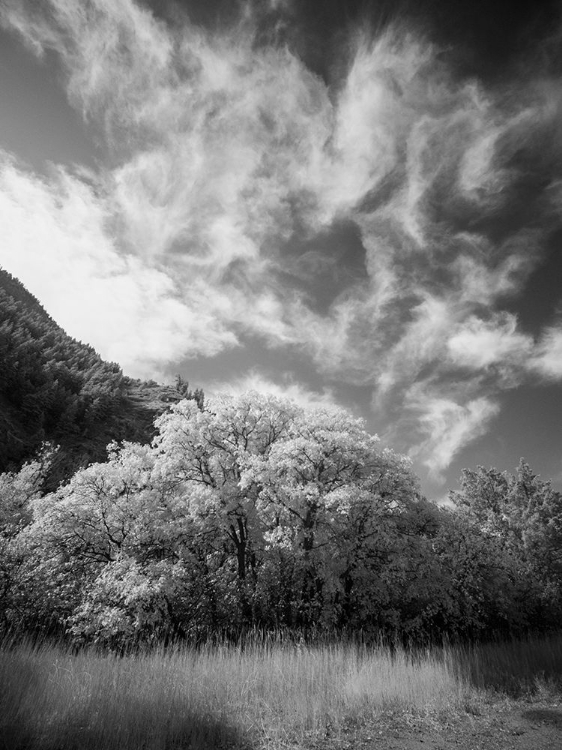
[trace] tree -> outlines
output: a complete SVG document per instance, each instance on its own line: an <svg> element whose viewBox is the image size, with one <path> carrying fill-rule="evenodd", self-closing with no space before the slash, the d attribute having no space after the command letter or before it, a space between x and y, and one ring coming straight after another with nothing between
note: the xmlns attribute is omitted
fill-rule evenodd
<svg viewBox="0 0 562 750"><path fill-rule="evenodd" d="M245 619L251 618L251 596L256 584L257 569L263 544L263 523L257 511L256 502L261 486L251 479L251 458L258 456L266 456L274 443L283 438L297 410L294 406L270 397L249 394L238 398L221 397L208 400L204 410L200 410L193 401L183 400L155 422L160 433L155 440L158 468L161 478L194 509L217 551L226 555L225 568L230 561L235 572L240 605Z"/></svg>
<svg viewBox="0 0 562 750"><path fill-rule="evenodd" d="M19 472L7 472L0 475L0 632L19 624L23 615L22 607L25 601L26 589L24 569L29 550L20 542L21 532L31 523L34 503L38 501L47 472L56 454L56 450L50 444L45 444L37 456L23 465Z"/></svg>
<svg viewBox="0 0 562 750"><path fill-rule="evenodd" d="M151 447L130 443L109 446L109 461L79 470L67 484L34 503L33 521L19 536L28 551L29 606L43 617L46 609L77 638L100 639L115 645L136 640L256 626L302 628L363 627L373 629L399 629L404 621L416 623L429 593L419 596L436 522L431 507L422 500L408 460L382 447L378 438L366 432L363 422L337 409L305 409L287 401L252 393L241 396L210 398L201 410L194 400L182 400L156 421L157 435Z"/></svg>
<svg viewBox="0 0 562 750"><path fill-rule="evenodd" d="M305 409L275 398L252 393L239 397L210 399L202 412L188 402L182 402L157 421L159 432L156 442L162 475L187 497L204 488L206 494L205 513L213 508L215 540L232 562L243 620L296 626L333 625L346 617L343 591L359 586L360 555L354 535L363 527L363 541L374 548L388 543L384 537L400 537L398 519L403 519L419 499L417 483L407 460L381 447L379 439L367 433L363 423L340 409Z"/></svg>
<svg viewBox="0 0 562 750"><path fill-rule="evenodd" d="M176 391L185 399L194 400L201 411L204 407L204 393L202 389L198 388L193 391L189 386L189 382L183 379L182 375L178 374L176 376L175 385Z"/></svg>
<svg viewBox="0 0 562 750"><path fill-rule="evenodd" d="M475 470L464 470L461 479L461 490L450 495L458 510L475 524L483 534L494 540L496 547L502 553L504 564L512 570L523 590L519 599L529 627L544 626L557 621L562 610L562 495L552 489L550 482L541 480L522 458L514 474L479 467Z"/></svg>
<svg viewBox="0 0 562 750"><path fill-rule="evenodd" d="M398 534L397 520L417 499L417 482L406 459L381 446L378 438L367 433L363 422L340 410L309 410L295 414L282 439L275 443L267 455L253 457L248 463L248 474L243 478L242 487L251 482L258 488L257 506L266 531L266 540L271 548L281 544L290 549L293 565L293 624L300 626L316 624L334 625L349 621L351 592L357 597L363 568L371 550L380 561L385 558L383 551Z"/></svg>

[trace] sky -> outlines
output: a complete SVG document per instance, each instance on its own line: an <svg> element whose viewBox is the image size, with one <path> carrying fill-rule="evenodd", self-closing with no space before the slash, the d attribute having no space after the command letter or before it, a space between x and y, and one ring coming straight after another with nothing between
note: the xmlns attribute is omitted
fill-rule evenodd
<svg viewBox="0 0 562 750"><path fill-rule="evenodd" d="M309 403L350 409L393 449L410 456L427 497L440 501L456 485L462 469L485 465L512 472L522 456L540 476L562 489L562 5L558 2L411 0L1 0L0 11L0 265L20 279L65 330L135 377L172 383L177 373L207 393L255 389Z"/></svg>

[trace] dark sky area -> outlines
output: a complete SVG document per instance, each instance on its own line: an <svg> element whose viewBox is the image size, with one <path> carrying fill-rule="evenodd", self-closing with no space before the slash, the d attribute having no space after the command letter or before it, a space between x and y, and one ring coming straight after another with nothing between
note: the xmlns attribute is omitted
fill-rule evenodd
<svg viewBox="0 0 562 750"><path fill-rule="evenodd" d="M478 0L468 3L451 0L302 0L289 3L254 3L262 12L262 20L258 24L261 39L266 43L272 39L287 41L308 67L327 81L338 68L338 51L345 42L348 30L357 26L369 27L374 35L395 21L425 35L442 47L442 54L461 76L477 76L491 83L520 66L525 57L541 57L545 54L544 43L559 32L560 3L555 0L516 2L509 0ZM150 5L158 16L172 21L179 7L195 23L211 30L236 23L241 5L231 0L207 0L200 2L185 0L172 4L165 0L151 0ZM268 6L284 10L282 23L271 23L271 13L263 12ZM537 40L542 48L537 49Z"/></svg>
<svg viewBox="0 0 562 750"><path fill-rule="evenodd" d="M482 464L512 471L522 455L543 476L562 488L562 5L558 2L274 0L149 0L6 0L0 7L0 214L4 223L0 264L21 279L69 334L89 343L131 375L170 381L179 373L208 392L256 389L318 405L343 407L358 415L393 448L410 456L427 495L440 500L455 484L462 468Z"/></svg>

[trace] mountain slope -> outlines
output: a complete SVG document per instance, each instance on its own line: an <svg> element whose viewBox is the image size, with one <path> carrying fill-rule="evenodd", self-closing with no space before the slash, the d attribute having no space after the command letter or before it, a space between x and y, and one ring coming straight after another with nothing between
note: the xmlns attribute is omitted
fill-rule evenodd
<svg viewBox="0 0 562 750"><path fill-rule="evenodd" d="M186 397L202 399L203 393L189 391L188 385L179 379L177 388L139 381L124 376L118 364L103 361L93 348L70 337L52 319L32 294L12 275L0 268L0 472L17 468L38 450L43 442L52 442L61 446L49 478L49 485L55 485L66 479L81 465L106 459L106 444L113 440L149 441L153 434L153 419L173 402Z"/></svg>

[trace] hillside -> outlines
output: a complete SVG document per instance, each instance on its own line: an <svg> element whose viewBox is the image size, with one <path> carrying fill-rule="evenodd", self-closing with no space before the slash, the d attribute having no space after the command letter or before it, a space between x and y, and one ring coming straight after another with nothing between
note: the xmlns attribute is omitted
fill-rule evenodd
<svg viewBox="0 0 562 750"><path fill-rule="evenodd" d="M153 381L145 382L124 376L118 364L103 361L94 349L70 337L55 322L22 283L5 270L0 269L0 473L17 468L38 450L43 442L51 442L61 446L48 481L53 486L70 477L79 466L106 459L106 444L113 440L149 441L153 434L153 419L173 402L185 397L203 398L200 391L192 393L180 379L177 387L159 385Z"/></svg>

